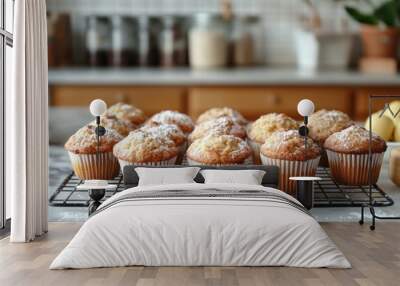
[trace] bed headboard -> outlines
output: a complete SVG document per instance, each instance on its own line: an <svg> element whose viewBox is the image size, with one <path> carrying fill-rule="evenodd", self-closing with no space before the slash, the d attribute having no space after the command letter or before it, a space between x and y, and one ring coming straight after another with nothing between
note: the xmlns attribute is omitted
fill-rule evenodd
<svg viewBox="0 0 400 286"><path fill-rule="evenodd" d="M242 165L220 166L206 166L195 166L203 169L210 169L233 170L262 170L267 171L263 178L262 183L263 186L277 188L279 180L279 167L275 166L255 165ZM125 187L129 188L137 186L139 181L139 178L135 170L136 167L161 168L180 168L189 167L184 165L170 166L163 166L165 167L155 166L132 165L130 166L125 166L123 170L123 176ZM204 183L204 178L199 172L194 180L198 183Z"/></svg>

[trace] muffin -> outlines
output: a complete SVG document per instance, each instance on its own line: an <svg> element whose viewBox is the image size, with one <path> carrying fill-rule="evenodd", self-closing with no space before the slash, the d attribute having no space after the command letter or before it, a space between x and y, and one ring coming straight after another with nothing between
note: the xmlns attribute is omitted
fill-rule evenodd
<svg viewBox="0 0 400 286"><path fill-rule="evenodd" d="M279 188L283 191L291 195L296 197L296 182L289 180L290 177L295 176L315 176L321 154L321 148L310 138L307 139L307 147L306 149L304 137L300 136L297 130L290 130L288 131L280 131L274 133L266 139L264 144L261 147L261 160L264 165L274 165L280 167L280 173Z"/></svg>
<svg viewBox="0 0 400 286"><path fill-rule="evenodd" d="M354 124L348 115L340 111L334 110L327 110L323 109L316 112L309 117L308 127L309 129L309 136L317 143L323 148L324 143L327 138L332 134L340 131ZM325 151L323 150L322 157L321 155L320 165L324 167L328 167L328 161L327 156Z"/></svg>
<svg viewBox="0 0 400 286"><path fill-rule="evenodd" d="M299 123L293 119L286 115L282 113L271 113L262 116L253 123L249 125L248 130L248 141L253 150L253 155L255 163L260 163L260 148L262 144L264 144L265 140L275 132L280 131L284 131L291 130L299 128Z"/></svg>
<svg viewBox="0 0 400 286"><path fill-rule="evenodd" d="M107 116L114 116L118 119L123 121L127 121L131 123L136 126L139 126L145 122L146 118L143 111L131 105L123 103L117 103L108 108L104 115Z"/></svg>
<svg viewBox="0 0 400 286"><path fill-rule="evenodd" d="M309 117L308 125L309 131L309 135L314 141L322 146L327 138L332 134L340 131L354 124L348 115L340 111L334 110L327 110L323 109L316 112Z"/></svg>
<svg viewBox="0 0 400 286"><path fill-rule="evenodd" d="M113 147L113 153L118 160L122 170L125 165L152 165L156 166L167 165L172 165L176 163L179 150L171 139L159 136L154 133L144 129L138 129L130 133L130 134Z"/></svg>
<svg viewBox="0 0 400 286"><path fill-rule="evenodd" d="M100 125L108 129L114 130L124 137L126 137L129 133L130 132L136 129L136 125L135 125L128 121L124 120L120 120L115 116L109 115L105 115L100 117ZM96 121L93 121L89 123L89 125L97 127Z"/></svg>
<svg viewBox="0 0 400 286"><path fill-rule="evenodd" d="M162 125L157 125L153 126L149 125L143 126L141 129L151 133L162 138L167 138L171 140L175 143L175 145L179 150L178 158L176 163L179 164L181 163L186 152L187 146L187 138L183 132L176 125L168 124L164 124Z"/></svg>
<svg viewBox="0 0 400 286"><path fill-rule="evenodd" d="M201 114L198 118L196 122L196 124L200 124L206 121L212 120L218 118L227 116L232 118L233 119L238 123L242 125L246 125L248 123L246 119L237 111L231 108L227 107L221 107L219 108L212 108Z"/></svg>
<svg viewBox="0 0 400 286"><path fill-rule="evenodd" d="M114 130L106 129L105 135L101 136L100 139L99 154L97 154L97 138L94 126L89 125L81 128L73 135L69 138L65 145L65 148L68 152L74 172L81 180L98 179L112 179L119 174L119 167L117 159L114 157L112 152L114 145L124 138Z"/></svg>
<svg viewBox="0 0 400 286"><path fill-rule="evenodd" d="M217 135L232 135L238 137L242 139L246 139L246 131L244 127L236 122L235 120L230 117L225 116L221 117L215 119L206 121L197 125L189 137L189 142L192 142L196 140L206 136L210 134Z"/></svg>
<svg viewBox="0 0 400 286"><path fill-rule="evenodd" d="M147 123L147 124L152 125L156 124L160 125L165 124L172 124L177 126L186 134L187 134L193 131L194 127L194 125L192 120L188 115L175 111L167 110L156 114L151 117Z"/></svg>
<svg viewBox="0 0 400 286"><path fill-rule="evenodd" d="M251 149L245 141L233 135L212 135L212 134L194 141L189 147L186 154L189 165L226 165L247 164L251 164Z"/></svg>
<svg viewBox="0 0 400 286"><path fill-rule="evenodd" d="M333 178L339 183L346 185L369 185L368 173L369 174L368 168L369 140L369 131L362 127L354 125L339 132L333 134L326 139L324 146L327 152L330 167ZM371 143L372 158L371 171L371 182L372 184L376 183L379 177L385 151L387 147L386 142L380 137L373 133Z"/></svg>

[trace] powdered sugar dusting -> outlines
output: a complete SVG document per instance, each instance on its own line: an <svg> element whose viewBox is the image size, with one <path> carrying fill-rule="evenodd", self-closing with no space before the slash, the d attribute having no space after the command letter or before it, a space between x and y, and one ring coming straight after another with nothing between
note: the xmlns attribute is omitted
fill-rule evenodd
<svg viewBox="0 0 400 286"><path fill-rule="evenodd" d="M125 120L129 121L134 124L142 124L145 120L146 118L143 111L131 105L123 103L117 103L108 108L104 115L105 116L114 116L121 120Z"/></svg>
<svg viewBox="0 0 400 286"><path fill-rule="evenodd" d="M187 152L188 156L194 160L197 160L202 162L205 161L209 163L229 163L244 160L248 158L251 154L251 150L248 144L243 140L237 137L230 135L225 135L217 136L212 134L207 136L200 139L194 141L190 146Z"/></svg>
<svg viewBox="0 0 400 286"><path fill-rule="evenodd" d="M179 145L186 141L186 137L184 133L175 125L171 124L160 124L162 125L150 126L145 126L141 127L141 129L147 132L151 133L157 137L164 138L168 138L175 142L178 146Z"/></svg>
<svg viewBox="0 0 400 286"><path fill-rule="evenodd" d="M96 126L88 125L81 128L74 134L69 138L64 147L69 151L76 153L84 154L89 153L94 153L97 149L97 137L95 132ZM114 130L106 128L106 133L100 137L100 151L108 151L118 142L124 138L118 133Z"/></svg>
<svg viewBox="0 0 400 286"><path fill-rule="evenodd" d="M225 116L212 120L206 121L196 126L194 130L190 136L190 140L193 141L200 138L210 134L217 135L232 135L237 136L241 138L246 138L246 132L244 127L235 122L235 120L230 117Z"/></svg>
<svg viewBox="0 0 400 286"><path fill-rule="evenodd" d="M297 130L290 130L288 131L279 131L274 133L269 137L265 141L261 148L261 152L265 155L272 158L284 159L289 160L304 160L313 159L317 157L322 153L320 147L309 138L307 138L307 147L306 149L305 138L300 136Z"/></svg>
<svg viewBox="0 0 400 286"><path fill-rule="evenodd" d="M216 119L222 117L230 117L235 120L238 124L242 124L243 125L247 124L247 120L237 111L231 108L227 107L218 107L216 108L212 108L203 113L198 117L197 122L199 124L207 121Z"/></svg>
<svg viewBox="0 0 400 286"><path fill-rule="evenodd" d="M327 139L325 143L325 147L334 151L336 150L340 151L353 152L368 152L369 146L370 135L369 131L362 127L361 126L353 125L339 132L334 133ZM386 144L384 140L376 134L372 132L371 144L372 150L381 150L380 153L386 149Z"/></svg>
<svg viewBox="0 0 400 286"><path fill-rule="evenodd" d="M147 130L142 128L131 132L127 137L114 146L114 154L117 158L128 161L137 162L152 161L156 161L165 160L177 155L178 150L175 146L175 142L167 137L163 137L159 136L156 132L151 132Z"/></svg>
<svg viewBox="0 0 400 286"><path fill-rule="evenodd" d="M181 122L185 124L191 125L192 123L192 121L190 117L182 113L176 111L166 110L154 115L151 119L157 122L167 123L172 122Z"/></svg>
<svg viewBox="0 0 400 286"><path fill-rule="evenodd" d="M252 124L251 124L249 132L249 137L253 140L262 143L270 136L275 132L280 131L285 131L295 129L297 129L299 126L298 122L286 115L282 113L271 113L262 116L258 119Z"/></svg>
<svg viewBox="0 0 400 286"><path fill-rule="evenodd" d="M106 128L111 129L116 131L124 137L128 135L130 131L136 130L136 126L129 121L125 120L121 120L119 119L115 116L109 115L104 115L106 116L101 116L100 121L100 125ZM92 126L97 126L96 121L93 121L88 124Z"/></svg>
<svg viewBox="0 0 400 286"><path fill-rule="evenodd" d="M309 125L310 137L322 144L323 144L326 139L332 134L336 132L340 131L352 125L353 123L348 115L340 111L334 110L329 110L322 109L315 113L310 116L309 121Z"/></svg>

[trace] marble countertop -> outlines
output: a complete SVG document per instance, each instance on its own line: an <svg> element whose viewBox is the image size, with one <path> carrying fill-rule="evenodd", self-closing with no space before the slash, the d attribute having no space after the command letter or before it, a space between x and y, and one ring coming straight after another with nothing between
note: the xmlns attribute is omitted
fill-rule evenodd
<svg viewBox="0 0 400 286"><path fill-rule="evenodd" d="M67 68L49 69L49 85L155 85L164 86L169 85L174 86L209 85L283 85L287 86L314 85L345 86L400 86L400 75L373 75L362 74L356 71L331 71L301 72L293 68L271 68L260 67L256 68L225 69L217 70L192 70L188 68L165 69L155 68L139 68L123 69L107 68L103 69L87 68Z"/></svg>

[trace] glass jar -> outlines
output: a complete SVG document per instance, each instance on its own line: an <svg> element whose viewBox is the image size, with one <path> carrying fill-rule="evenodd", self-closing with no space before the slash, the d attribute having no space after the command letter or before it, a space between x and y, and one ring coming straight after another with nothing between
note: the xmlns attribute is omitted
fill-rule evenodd
<svg viewBox="0 0 400 286"><path fill-rule="evenodd" d="M259 18L254 16L244 16L236 18L233 22L233 26L230 45L232 50L232 61L233 65L238 66L247 66L256 64L261 62L260 56L260 52L262 52L262 48L259 46L264 43L262 43L262 37L261 35L262 29L259 23Z"/></svg>
<svg viewBox="0 0 400 286"><path fill-rule="evenodd" d="M100 67L109 65L110 59L111 39L110 35L111 31L111 26L109 18L100 16L87 16L86 41L86 50L88 62L89 66L98 66Z"/></svg>
<svg viewBox="0 0 400 286"><path fill-rule="evenodd" d="M185 66L187 63L187 43L184 18L170 16L166 16L161 19L161 30L159 36L160 63L160 65L166 67Z"/></svg>
<svg viewBox="0 0 400 286"><path fill-rule="evenodd" d="M158 19L145 16L140 16L138 19L138 60L140 66L158 66L160 62L160 58L159 53L157 37L160 29L160 24Z"/></svg>
<svg viewBox="0 0 400 286"><path fill-rule="evenodd" d="M201 13L194 16L192 26L189 33L189 58L191 67L200 69L217 68L223 67L227 65L228 50L227 23L218 15L205 13Z"/></svg>
<svg viewBox="0 0 400 286"><path fill-rule="evenodd" d="M134 18L128 17L116 16L112 16L112 42L111 65L116 67L127 66L134 66L138 64L137 45L137 24Z"/></svg>

